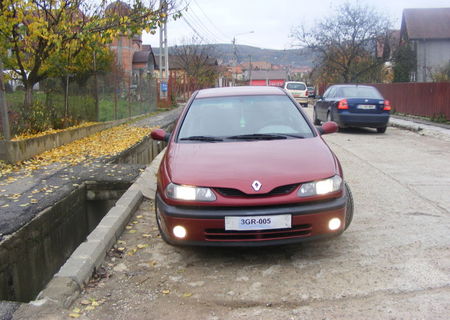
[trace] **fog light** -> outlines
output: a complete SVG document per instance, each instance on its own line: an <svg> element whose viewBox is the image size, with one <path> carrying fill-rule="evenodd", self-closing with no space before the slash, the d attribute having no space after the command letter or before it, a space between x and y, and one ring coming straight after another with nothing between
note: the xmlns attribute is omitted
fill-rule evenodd
<svg viewBox="0 0 450 320"><path fill-rule="evenodd" d="M187 232L185 228L182 226L175 226L173 229L173 233L175 236L176 237L181 239L186 237Z"/></svg>
<svg viewBox="0 0 450 320"><path fill-rule="evenodd" d="M339 229L341 225L341 220L338 218L332 218L329 222L328 226L330 230L334 231L335 230Z"/></svg>

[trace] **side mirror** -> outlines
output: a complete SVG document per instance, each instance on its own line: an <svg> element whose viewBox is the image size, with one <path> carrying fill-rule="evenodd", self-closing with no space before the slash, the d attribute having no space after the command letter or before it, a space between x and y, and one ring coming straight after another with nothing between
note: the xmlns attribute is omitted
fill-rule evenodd
<svg viewBox="0 0 450 320"><path fill-rule="evenodd" d="M317 127L318 130L321 135L326 134L334 133L338 131L338 126L336 122L332 121L327 121L329 122L325 122L321 127Z"/></svg>
<svg viewBox="0 0 450 320"><path fill-rule="evenodd" d="M151 133L151 138L158 141L163 141L168 142L170 138L170 133L167 133L165 130L161 129L153 129Z"/></svg>

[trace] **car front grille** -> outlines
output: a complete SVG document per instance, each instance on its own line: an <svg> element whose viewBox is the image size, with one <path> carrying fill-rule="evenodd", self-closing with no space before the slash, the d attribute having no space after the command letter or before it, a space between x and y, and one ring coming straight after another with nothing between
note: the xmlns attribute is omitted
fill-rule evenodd
<svg viewBox="0 0 450 320"><path fill-rule="evenodd" d="M269 192L268 193L254 194L247 194L237 189L229 188L215 188L216 191L222 195L228 197L237 197L254 198L272 196L289 194L299 186L299 184L289 184L291 185L286 185L277 187L273 189Z"/></svg>
<svg viewBox="0 0 450 320"><path fill-rule="evenodd" d="M276 240L297 238L301 238L310 236L312 229L312 224L306 224L302 225L291 226L293 227L286 229L247 231L227 231L223 229L206 229L204 233L206 241L224 242L249 241L261 241Z"/></svg>

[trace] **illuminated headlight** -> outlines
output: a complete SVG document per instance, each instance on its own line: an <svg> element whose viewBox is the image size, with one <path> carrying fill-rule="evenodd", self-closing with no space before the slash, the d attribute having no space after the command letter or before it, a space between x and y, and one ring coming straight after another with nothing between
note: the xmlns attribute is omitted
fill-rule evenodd
<svg viewBox="0 0 450 320"><path fill-rule="evenodd" d="M166 187L166 197L176 200L200 201L215 201L216 197L210 188L199 187L180 185L178 185L171 183Z"/></svg>
<svg viewBox="0 0 450 320"><path fill-rule="evenodd" d="M342 178L337 175L333 176L333 177L323 180L313 182L305 183L303 184L297 193L299 197L306 197L318 195L323 195L340 190L342 186Z"/></svg>

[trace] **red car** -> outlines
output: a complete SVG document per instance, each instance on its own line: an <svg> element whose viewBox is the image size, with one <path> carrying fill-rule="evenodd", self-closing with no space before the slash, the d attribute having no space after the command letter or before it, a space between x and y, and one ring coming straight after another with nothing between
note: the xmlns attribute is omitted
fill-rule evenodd
<svg viewBox="0 0 450 320"><path fill-rule="evenodd" d="M337 124L330 121L316 128L289 94L277 87L229 87L200 90L194 93L186 105L172 133L157 129L152 132L152 139L168 141L168 147L159 168L156 197L156 219L162 238L170 244L179 245L249 246L284 244L339 235L349 226L353 215L353 201L349 187L344 181L342 169L338 159L323 140L321 134L337 132Z"/></svg>

